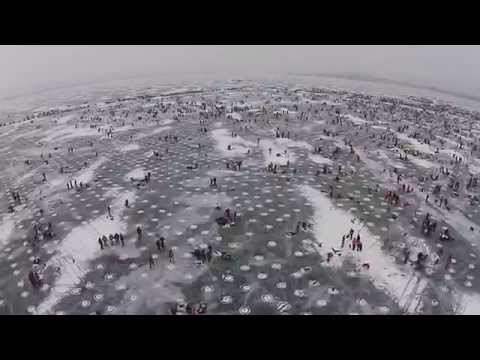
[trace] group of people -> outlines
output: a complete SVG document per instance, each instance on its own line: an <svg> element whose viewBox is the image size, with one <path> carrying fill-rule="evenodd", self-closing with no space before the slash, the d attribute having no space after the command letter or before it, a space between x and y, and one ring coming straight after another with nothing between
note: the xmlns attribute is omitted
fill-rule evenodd
<svg viewBox="0 0 480 360"><path fill-rule="evenodd" d="M207 304L203 302L198 304L188 303L179 302L171 306L170 311L171 315L177 315L188 314L186 315L206 314L207 310Z"/></svg>
<svg viewBox="0 0 480 360"><path fill-rule="evenodd" d="M14 202L18 204L21 204L21 199L20 194L17 190L17 192L13 191L11 191L11 195L12 197Z"/></svg>
<svg viewBox="0 0 480 360"><path fill-rule="evenodd" d="M218 224L223 226L229 224L235 224L239 219L237 215L237 212L235 211L232 212L230 208L226 208L224 211L224 215L216 219L217 224ZM221 211L221 208L217 205L216 209Z"/></svg>
<svg viewBox="0 0 480 360"><path fill-rule="evenodd" d="M399 195L394 191L388 191L385 195L384 199L386 200L389 205L391 205L398 206L400 199Z"/></svg>
<svg viewBox="0 0 480 360"><path fill-rule="evenodd" d="M169 263L174 264L175 264L175 259L174 252L172 248L171 247L168 251L168 253ZM156 256L155 254L151 254L148 259L149 268L152 269L154 268L155 264L155 260ZM163 247L160 247L157 242L157 249L158 247L159 251L163 251L164 249L164 244Z"/></svg>
<svg viewBox="0 0 480 360"><path fill-rule="evenodd" d="M267 166L267 172L273 173L276 174L277 172L277 164L275 164L272 162L270 162Z"/></svg>
<svg viewBox="0 0 480 360"><path fill-rule="evenodd" d="M430 213L427 213L422 223L422 228L421 230L423 235L428 236L436 231L437 226L437 222L431 218L431 217Z"/></svg>
<svg viewBox="0 0 480 360"><path fill-rule="evenodd" d="M342 236L341 248L345 248L345 242L348 238L350 240L349 247L351 250L361 252L363 248L363 244L361 241L360 232L357 233L357 236L354 236L354 230L350 229L349 233Z"/></svg>
<svg viewBox="0 0 480 360"><path fill-rule="evenodd" d="M195 248L191 253L197 261L203 264L211 262L213 253L213 249L211 245L207 245L209 246L205 249L206 248Z"/></svg>
<svg viewBox="0 0 480 360"><path fill-rule="evenodd" d="M108 238L105 234L98 238L98 242L100 246L100 249L103 250L108 247L113 247L121 244L121 247L124 247L125 245L124 237L122 233L115 233L114 235L110 234L109 233Z"/></svg>
<svg viewBox="0 0 480 360"><path fill-rule="evenodd" d="M472 175L469 179L466 185L466 189L469 190L469 189L477 187L478 182L478 178L477 177Z"/></svg>
<svg viewBox="0 0 480 360"><path fill-rule="evenodd" d="M346 245L348 240L348 246L352 251L359 252L363 252L363 245L359 232L355 235L353 229L350 229L349 233L342 236L341 245L342 250ZM119 233L104 235L98 238L98 242L102 251L106 248L120 245L125 246L123 234ZM207 248L195 248L191 253L196 260L203 264L211 262L214 252L213 247L209 244ZM184 310L188 314L202 313L206 312L206 305L200 305L196 308L192 303L176 306L172 313L179 313ZM424 235L428 236L436 232L437 222L431 219L430 214L428 214L422 223L421 230ZM217 218L217 222L220 224L236 223L238 219L236 211L226 208L221 218ZM398 205L400 200L398 193L394 191L389 191L385 193L385 200L391 205ZM40 227L34 231L40 233L39 237L48 238L51 234L51 222L47 227ZM307 231L311 225L303 221L297 222L295 232L291 232L290 235L298 234L302 230ZM414 190L413 186L407 185L404 183L400 185L401 176L398 173L397 182L400 186L398 192L409 193ZM226 163L227 169L240 170L243 162L237 160ZM165 238L159 237L155 242L156 249L160 252L165 252ZM77 181L70 180L67 184L68 190L89 187L81 182L77 186ZM278 126L275 131L275 138L290 138L290 131L286 130L281 132ZM286 167L270 162L267 166L267 171L276 174L278 169ZM398 141L397 137L389 133L380 136L380 140L395 141L395 147ZM163 137L165 142L175 143L179 141L178 137L171 134ZM41 281L38 272L33 272L30 281L38 286ZM203 115L206 119L200 119L200 132L207 133L206 122L208 115ZM477 186L477 178L472 176L467 183L467 189ZM447 229L441 231L440 240L452 239ZM168 249L168 257L170 263L175 263L174 253L173 249ZM151 270L154 266L156 257L151 254L148 259L148 263ZM327 136L337 136L338 132L326 129L323 129L323 133ZM138 241L142 241L143 235L143 231L139 225L136 229ZM422 263L427 256L420 253L417 256L417 263ZM447 198L440 197L440 208L443 205L448 208ZM322 147L316 144L312 153L318 154L322 152ZM461 183L457 181L452 184L451 188L457 192ZM144 177L142 181L149 184L151 175L149 171ZM345 144L350 146L350 152L354 155L354 149L351 141L345 140ZM323 174L332 173L325 163L322 170ZM214 177L210 179L210 186L217 186L217 179ZM404 154L400 153L400 160L408 160L407 151ZM408 129L408 125L398 127L398 132L403 132ZM339 166L338 174L335 178L338 182L342 173L341 165ZM461 163L463 158L452 155L456 163ZM331 123L343 125L339 116ZM105 132L106 136L111 138L113 133L111 128ZM336 147L332 155L336 155L342 152L340 148ZM327 254L327 261L329 262L333 256L335 251ZM186 167L189 169L197 169L199 164L195 163L193 166ZM333 186L330 185L330 197L333 197ZM232 130L231 136L235 138L239 135ZM159 157L159 151L153 151L154 156ZM107 206L108 214L111 218L111 209ZM425 137L424 143L429 144L430 140ZM236 111L244 111L244 107L239 107ZM67 152L73 152L73 147L69 147ZM214 118L223 112L221 111L214 114ZM305 113L301 111L300 115L303 120ZM272 155L272 148L268 149L269 155ZM317 170L316 175L320 176L320 170ZM128 207L128 200L125 200L125 206ZM288 160L285 165L289 167L290 163ZM226 149L231 150L231 144ZM409 254L406 257L405 263L407 262ZM261 138L257 138L258 145ZM47 177L43 174L45 182ZM20 197L18 194L18 202L20 202ZM418 133L413 136L418 138ZM359 161L359 155L357 155L357 161ZM436 181L438 177L431 179ZM375 138L374 133L370 136ZM17 202L15 195L13 199ZM277 156L282 156L282 154L277 154ZM370 187L368 192L371 193ZM205 111L205 103L203 107ZM277 113L274 117L278 117ZM331 168L335 171L335 167ZM168 154L168 147L166 151Z"/></svg>
<svg viewBox="0 0 480 360"><path fill-rule="evenodd" d="M291 236L298 234L301 230L306 231L309 229L313 228L313 224L305 222L306 221L297 221L296 227L294 232L288 232L287 234Z"/></svg>
<svg viewBox="0 0 480 360"><path fill-rule="evenodd" d="M53 230L53 226L51 222L44 224L40 222L33 224L33 234L31 244L36 249L38 245L41 240L50 240L54 238L55 234Z"/></svg>
<svg viewBox="0 0 480 360"><path fill-rule="evenodd" d="M275 137L278 138L285 138L289 139L290 137L290 131L279 131L281 130L277 127L275 131Z"/></svg>
<svg viewBox="0 0 480 360"><path fill-rule="evenodd" d="M179 141L179 137L176 135L169 134L164 136L164 140L165 142L176 143Z"/></svg>
<svg viewBox="0 0 480 360"><path fill-rule="evenodd" d="M89 188L89 184L87 183L84 184L81 180L77 185L77 181L76 179L74 180L69 180L66 184L67 190L71 190L75 189L76 190L80 190Z"/></svg>
<svg viewBox="0 0 480 360"><path fill-rule="evenodd" d="M212 186L216 187L217 185L217 181L216 177L212 177L214 178L210 178L210 186Z"/></svg>
<svg viewBox="0 0 480 360"><path fill-rule="evenodd" d="M242 164L242 160L235 160L231 161L227 161L226 164L226 169L230 169L236 171L240 171L241 169Z"/></svg>
<svg viewBox="0 0 480 360"><path fill-rule="evenodd" d="M46 264L41 265L40 263L40 259L39 257L35 257L33 261L32 269L29 271L28 278L32 286L35 290L37 290L43 286L43 273L45 270L47 266Z"/></svg>

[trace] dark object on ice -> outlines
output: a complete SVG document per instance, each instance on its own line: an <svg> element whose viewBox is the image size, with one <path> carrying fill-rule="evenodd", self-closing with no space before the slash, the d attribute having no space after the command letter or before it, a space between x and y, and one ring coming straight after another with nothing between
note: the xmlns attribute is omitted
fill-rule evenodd
<svg viewBox="0 0 480 360"><path fill-rule="evenodd" d="M230 261L232 260L232 256L229 254L225 252L221 252L221 259L223 260Z"/></svg>
<svg viewBox="0 0 480 360"><path fill-rule="evenodd" d="M220 217L216 219L217 224L224 226L225 225L229 222L228 221L225 217Z"/></svg>
<svg viewBox="0 0 480 360"><path fill-rule="evenodd" d="M420 269L424 267L424 262L427 258L428 257L427 255L422 253L423 252L419 252L417 255L417 259L415 263L415 267L416 269Z"/></svg>
<svg viewBox="0 0 480 360"><path fill-rule="evenodd" d="M422 253L423 252L419 252L417 255L417 262L421 262L425 260L426 260L427 256L428 257L427 255Z"/></svg>
<svg viewBox="0 0 480 360"><path fill-rule="evenodd" d="M453 240L453 236L452 238L449 233L448 228L444 227L443 229L442 227L442 233L440 235L440 240L442 241L446 241Z"/></svg>
<svg viewBox="0 0 480 360"><path fill-rule="evenodd" d="M28 277L34 289L37 289L41 287L42 283L42 282L37 272L33 271L30 271Z"/></svg>
<svg viewBox="0 0 480 360"><path fill-rule="evenodd" d="M205 314L207 311L207 304L205 303L200 303L198 308L197 310L197 314Z"/></svg>

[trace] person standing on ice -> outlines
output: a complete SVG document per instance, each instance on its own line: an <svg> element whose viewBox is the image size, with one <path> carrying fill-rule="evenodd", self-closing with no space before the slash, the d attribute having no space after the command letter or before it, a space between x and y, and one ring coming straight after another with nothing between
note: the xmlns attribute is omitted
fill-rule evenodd
<svg viewBox="0 0 480 360"><path fill-rule="evenodd" d="M110 218L112 218L111 212L111 208L108 204L107 207L107 211Z"/></svg>
<svg viewBox="0 0 480 360"><path fill-rule="evenodd" d="M169 253L168 254L169 258L169 262L171 263L175 263L174 256L174 254L173 249L169 249Z"/></svg>
<svg viewBox="0 0 480 360"><path fill-rule="evenodd" d="M105 249L104 248L103 241L102 243L102 239L100 236L98 239L98 242L100 246L101 250Z"/></svg>
<svg viewBox="0 0 480 360"><path fill-rule="evenodd" d="M108 247L108 239L104 234L102 237L102 241L104 248L107 247Z"/></svg>
<svg viewBox="0 0 480 360"><path fill-rule="evenodd" d="M211 245L208 245L208 250L206 256L208 262L211 262L213 251L213 249Z"/></svg>
<svg viewBox="0 0 480 360"><path fill-rule="evenodd" d="M140 226L137 226L136 230L137 232L137 240L140 242L142 239L142 230Z"/></svg>

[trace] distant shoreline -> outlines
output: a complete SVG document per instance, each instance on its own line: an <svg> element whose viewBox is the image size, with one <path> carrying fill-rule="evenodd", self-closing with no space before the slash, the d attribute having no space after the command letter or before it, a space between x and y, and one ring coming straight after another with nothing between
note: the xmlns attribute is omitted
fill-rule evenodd
<svg viewBox="0 0 480 360"><path fill-rule="evenodd" d="M374 83L382 83L400 86L403 87L431 91L436 93L449 95L457 98L469 100L474 101L480 103L480 97L475 96L467 94L443 89L431 86L425 86L408 82L376 77L364 75L352 74L336 74L314 73L290 73L291 76L306 77L316 77L336 79L341 79Z"/></svg>

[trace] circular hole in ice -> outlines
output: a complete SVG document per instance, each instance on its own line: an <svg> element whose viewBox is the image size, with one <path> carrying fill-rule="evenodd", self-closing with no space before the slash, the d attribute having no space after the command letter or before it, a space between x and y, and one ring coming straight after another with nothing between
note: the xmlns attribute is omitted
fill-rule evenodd
<svg viewBox="0 0 480 360"><path fill-rule="evenodd" d="M232 296L226 295L224 296L220 299L220 302L223 304L230 304L233 300Z"/></svg>

